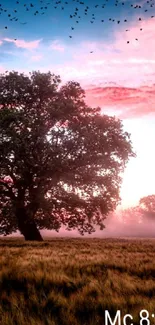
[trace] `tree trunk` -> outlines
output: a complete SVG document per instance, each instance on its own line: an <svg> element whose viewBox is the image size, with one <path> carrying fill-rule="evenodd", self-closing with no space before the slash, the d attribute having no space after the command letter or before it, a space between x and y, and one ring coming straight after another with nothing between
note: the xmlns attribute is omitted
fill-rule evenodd
<svg viewBox="0 0 155 325"><path fill-rule="evenodd" d="M30 241L43 241L43 239L38 229L37 228L35 221L27 215L26 210L24 207L18 207L16 210L16 214L18 222L18 226L19 230L23 236L24 236L25 240Z"/></svg>

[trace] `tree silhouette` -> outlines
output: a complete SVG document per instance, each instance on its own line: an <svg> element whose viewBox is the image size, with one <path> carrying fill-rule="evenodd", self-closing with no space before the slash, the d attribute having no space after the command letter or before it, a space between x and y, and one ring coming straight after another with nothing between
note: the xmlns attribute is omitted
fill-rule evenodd
<svg viewBox="0 0 155 325"><path fill-rule="evenodd" d="M155 195L149 195L145 197L144 197L139 200L139 208L140 210L144 221L154 221L155 223Z"/></svg>
<svg viewBox="0 0 155 325"><path fill-rule="evenodd" d="M79 83L71 81L60 87L61 77L50 73L41 73L35 70L27 76L14 71L7 74L0 74L0 211L0 233L6 235L19 230L26 240L43 240L39 230L44 229L52 229L59 231L62 224L68 229L77 229L82 235L86 232L91 234L95 229L95 225L99 225L101 229L105 228L103 222L108 213L115 209L120 200L119 193L119 187L121 183L121 175L129 158L135 156L132 147L129 134L123 131L122 122L113 117L102 115L100 107L92 108L86 105L84 100L85 94Z"/></svg>

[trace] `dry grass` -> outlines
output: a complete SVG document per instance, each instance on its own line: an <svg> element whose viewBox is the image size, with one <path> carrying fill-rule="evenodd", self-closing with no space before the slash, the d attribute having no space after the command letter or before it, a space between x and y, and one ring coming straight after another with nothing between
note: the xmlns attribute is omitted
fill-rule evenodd
<svg viewBox="0 0 155 325"><path fill-rule="evenodd" d="M150 314L155 313L155 240L145 239L146 240L94 239L75 239L54 239L46 241L42 243L26 243L22 240L14 240L12 239L0 240L0 324L7 325L104 325L104 313L106 308L113 318L117 310L121 310L122 316L128 313L132 314L134 318L134 325L139 324L139 313L141 309L147 309Z"/></svg>

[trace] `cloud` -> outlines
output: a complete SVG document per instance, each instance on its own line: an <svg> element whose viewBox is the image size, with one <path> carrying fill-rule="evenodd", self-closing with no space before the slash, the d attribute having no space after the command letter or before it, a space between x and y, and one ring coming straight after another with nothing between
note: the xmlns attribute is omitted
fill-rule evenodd
<svg viewBox="0 0 155 325"><path fill-rule="evenodd" d="M6 67L5 69L1 64L0 67L0 73L4 73L6 71Z"/></svg>
<svg viewBox="0 0 155 325"><path fill-rule="evenodd" d="M51 49L61 52L64 52L65 49L64 44L63 46L59 40L54 40L50 46L50 50Z"/></svg>
<svg viewBox="0 0 155 325"><path fill-rule="evenodd" d="M155 85L149 87L143 86L138 88L120 87L115 86L109 87L94 87L88 88L87 86L86 93L86 102L88 105L99 106L103 108L105 107L110 109L114 109L119 112L119 115L121 115L121 118L127 118L143 116L149 114L155 114L155 109L154 105L155 101Z"/></svg>
<svg viewBox="0 0 155 325"><path fill-rule="evenodd" d="M32 41L18 40L20 39L16 40L9 38L4 38L3 40L7 42L10 42L15 44L16 46L16 47L25 49L30 50L32 50L38 48L41 41L41 39L39 40Z"/></svg>
<svg viewBox="0 0 155 325"><path fill-rule="evenodd" d="M114 32L114 38L111 43L97 42L84 42L82 45L80 50L74 56L75 61L70 66L70 78L74 73L86 91L86 102L90 105L104 107L102 108L110 111L108 112L114 111L122 118L130 118L144 116L150 114L155 114L155 53L153 49L152 41L155 37L154 20L150 18L150 19L139 21L137 17L137 22L132 22L128 28L129 32L123 30ZM95 51L91 56L89 52L90 48ZM129 40L130 44L127 44L127 40ZM108 87L104 87L106 83ZM135 40L136 37L138 41Z"/></svg>
<svg viewBox="0 0 155 325"><path fill-rule="evenodd" d="M109 84L117 84L118 86L133 87L139 88L139 87L148 83L151 85L155 79L155 56L152 45L152 41L155 37L155 32L153 19L148 19L145 21L138 21L137 17L137 21L128 25L129 32L127 32L123 29L120 31L113 31L113 40L101 42L99 41L94 42L86 41L81 43L71 48L67 48L67 52L70 57L70 61L59 64L48 64L43 68L49 70L50 68L53 72L63 74L61 77L67 81L73 79L79 81L84 88L90 85L94 85L95 88L106 83ZM50 46L51 49L62 52L64 51L65 47L59 40L54 40ZM133 105L137 103L135 97ZM90 54L90 49L95 53ZM127 40L129 40L130 44L127 44ZM143 28L142 32L139 28ZM138 41L134 40L138 37Z"/></svg>
<svg viewBox="0 0 155 325"><path fill-rule="evenodd" d="M94 42L86 41L72 47L68 47L63 58L63 62L59 63L57 52L64 52L66 47L61 40L54 40L50 45L44 44L39 49L39 53L34 53L29 61L40 61L42 57L46 57L46 62L42 62L38 67L40 71L51 71L56 74L60 74L63 83L69 80L74 80L79 81L81 85L86 91L86 100L88 104L95 106L100 106L105 110L110 112L114 111L122 118L131 118L155 113L154 103L155 101L155 54L152 41L155 37L154 19L147 19L142 16L142 21L138 21L138 15L136 21L128 22L127 28L128 32L125 31L124 24L119 30L114 29L112 36L108 41L96 41ZM40 40L29 42L22 40L15 41L11 39L5 39L6 41L13 42L18 46L29 49L34 49L39 46ZM54 62L55 63L51 64L51 54L49 48L53 50ZM26 54L29 60L29 53ZM90 54L90 50L95 52ZM31 69L31 65L29 65L29 70ZM139 39L136 42L135 38ZM129 44L126 43L129 39Z"/></svg>
<svg viewBox="0 0 155 325"><path fill-rule="evenodd" d="M154 19L146 19L138 22L138 16L136 20L127 26L129 31L127 33L123 27L120 31L114 31L112 37L109 41L99 42L82 42L73 57L74 61L70 62L70 68L76 70L80 78L80 70L81 72L81 80L89 80L89 84L93 81L96 85L100 82L116 82L128 86L140 86L150 78L155 80L155 79L152 73L155 72L155 54L153 50L152 40L155 39ZM90 54L90 49L95 53ZM126 41L130 41L129 45ZM85 76L82 75L85 71Z"/></svg>
<svg viewBox="0 0 155 325"><path fill-rule="evenodd" d="M32 62L37 62L41 61L41 60L43 57L43 55L35 55L31 56L30 60L34 61Z"/></svg>

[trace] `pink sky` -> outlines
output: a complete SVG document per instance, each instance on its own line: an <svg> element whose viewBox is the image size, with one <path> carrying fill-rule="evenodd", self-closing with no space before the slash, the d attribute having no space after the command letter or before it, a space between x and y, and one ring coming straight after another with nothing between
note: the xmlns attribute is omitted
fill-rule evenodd
<svg viewBox="0 0 155 325"><path fill-rule="evenodd" d="M103 112L117 116L122 119L126 130L130 132L134 148L137 154L137 158L132 158L128 164L124 174L121 192L122 204L124 206L136 205L141 197L151 194L155 194L155 174L154 170L155 162L155 90L155 46L153 42L155 35L154 23L152 18L130 27L130 37L127 37L127 32L116 32L116 41L108 47L105 53L101 50L103 44L99 44L97 52L92 58L84 62L81 56L81 64L89 66L93 68L94 78L88 85L88 78L86 78L86 102L93 106L99 106L103 108ZM132 40L132 46L126 43L126 40ZM113 50L120 50L120 52L114 54ZM135 35L140 41L134 41ZM144 32L139 31L139 28L143 28ZM103 80L107 80L105 84Z"/></svg>

